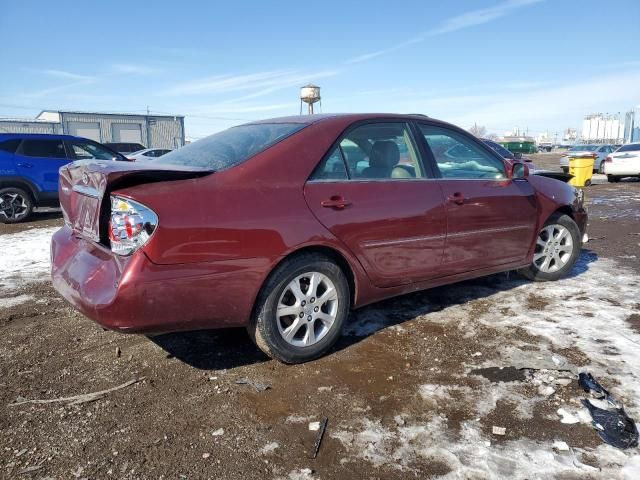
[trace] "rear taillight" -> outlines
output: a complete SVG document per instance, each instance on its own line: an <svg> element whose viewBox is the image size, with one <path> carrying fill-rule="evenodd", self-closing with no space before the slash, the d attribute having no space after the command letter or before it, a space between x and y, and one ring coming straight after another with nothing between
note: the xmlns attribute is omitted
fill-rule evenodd
<svg viewBox="0 0 640 480"><path fill-rule="evenodd" d="M158 219L157 215L147 207L137 202L125 198L111 195L111 210L108 233L111 249L114 253L121 255L129 255L144 245L148 240L156 228Z"/></svg>
<svg viewBox="0 0 640 480"><path fill-rule="evenodd" d="M611 163L613 160L614 159L610 156L608 156L605 158L605 162L607 163Z"/></svg>

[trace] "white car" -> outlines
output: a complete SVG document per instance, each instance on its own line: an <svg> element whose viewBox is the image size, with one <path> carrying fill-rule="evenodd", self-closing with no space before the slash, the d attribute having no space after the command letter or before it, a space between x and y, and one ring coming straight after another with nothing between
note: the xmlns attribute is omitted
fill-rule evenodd
<svg viewBox="0 0 640 480"><path fill-rule="evenodd" d="M148 148L146 149L139 150L126 155L127 158L134 161L141 161L150 160L161 156L172 151L173 150L167 149Z"/></svg>
<svg viewBox="0 0 640 480"><path fill-rule="evenodd" d="M604 145L585 144L581 145L574 145L560 157L560 167L566 174L569 170L569 159L573 157L581 157L590 156L594 158L594 165L593 170L596 172L603 173L603 169L605 158L615 149L610 145Z"/></svg>
<svg viewBox="0 0 640 480"><path fill-rule="evenodd" d="M604 165L604 172L607 176L608 182L618 182L621 178L633 176L640 178L640 143L633 143L624 145L606 157Z"/></svg>

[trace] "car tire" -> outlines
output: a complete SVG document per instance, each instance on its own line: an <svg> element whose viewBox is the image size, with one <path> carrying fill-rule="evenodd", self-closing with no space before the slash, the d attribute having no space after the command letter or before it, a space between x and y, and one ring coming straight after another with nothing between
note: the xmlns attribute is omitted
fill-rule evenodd
<svg viewBox="0 0 640 480"><path fill-rule="evenodd" d="M617 183L620 181L620 177L618 177L611 175L607 175L607 181L610 183Z"/></svg>
<svg viewBox="0 0 640 480"><path fill-rule="evenodd" d="M31 195L23 189L15 187L0 188L0 223L11 224L26 221L31 215L34 205Z"/></svg>
<svg viewBox="0 0 640 480"><path fill-rule="evenodd" d="M554 213L546 222L536 237L536 245L533 260L530 266L518 271L525 277L534 281L554 281L565 277L572 269L579 257L582 245L582 236L576 222L566 214Z"/></svg>
<svg viewBox="0 0 640 480"><path fill-rule="evenodd" d="M251 337L259 348L267 355L284 363L291 364L303 363L321 357L333 346L340 337L350 309L350 293L348 281L342 269L328 257L320 254L308 253L298 255L286 260L274 270L263 286L257 300L252 321L247 328Z"/></svg>

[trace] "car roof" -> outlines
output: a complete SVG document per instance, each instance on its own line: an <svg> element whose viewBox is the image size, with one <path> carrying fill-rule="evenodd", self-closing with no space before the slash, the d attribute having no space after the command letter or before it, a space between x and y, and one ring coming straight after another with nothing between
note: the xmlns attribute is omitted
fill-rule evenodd
<svg viewBox="0 0 640 480"><path fill-rule="evenodd" d="M333 121L341 123L375 119L394 119L417 120L423 120L430 117L422 114L408 114L386 113L324 113L326 114L301 115L273 118L249 122L244 125L279 123L315 124L322 122L331 122Z"/></svg>
<svg viewBox="0 0 640 480"><path fill-rule="evenodd" d="M45 134L23 133L0 133L0 139L13 139L17 138L24 139L56 139L79 140L90 140L86 138L64 134Z"/></svg>

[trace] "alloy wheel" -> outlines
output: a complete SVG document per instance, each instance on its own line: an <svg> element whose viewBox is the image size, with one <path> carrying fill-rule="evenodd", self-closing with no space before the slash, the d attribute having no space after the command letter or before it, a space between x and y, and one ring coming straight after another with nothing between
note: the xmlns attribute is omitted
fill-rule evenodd
<svg viewBox="0 0 640 480"><path fill-rule="evenodd" d="M315 344L322 340L332 328L338 313L338 295L336 287L330 278L320 272L309 272L299 275L288 283L280 297L276 311L276 317L279 333L286 342L296 347L307 347Z"/></svg>
<svg viewBox="0 0 640 480"><path fill-rule="evenodd" d="M1 215L10 220L18 220L27 215L29 208L27 201L21 194L15 193L5 193L0 196L0 215Z"/></svg>
<svg viewBox="0 0 640 480"><path fill-rule="evenodd" d="M557 271L564 267L571 258L574 247L574 243L570 232L565 226L558 224L553 224L544 227L540 232L536 241L536 247L533 259L533 264L541 271L547 273L552 273Z"/></svg>

